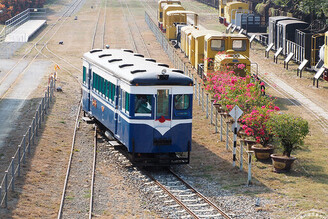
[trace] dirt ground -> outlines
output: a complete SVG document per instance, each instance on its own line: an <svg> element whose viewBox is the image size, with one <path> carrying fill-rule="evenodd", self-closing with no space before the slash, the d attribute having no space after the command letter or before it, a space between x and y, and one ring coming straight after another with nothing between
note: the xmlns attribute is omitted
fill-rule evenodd
<svg viewBox="0 0 328 219"><path fill-rule="evenodd" d="M223 189L238 194L271 200L271 204L263 205L257 209L271 212L273 218L289 218L307 210L316 209L328 212L327 205L328 201L327 186L328 167L326 159L328 155L326 142L327 136L309 113L299 107L290 105L287 99L272 89L268 89L271 94L278 97L278 101L284 110L301 115L309 120L311 128L311 134L306 140L306 148L295 153L299 160L290 174L278 174L272 172L271 163L254 162L253 175L253 185L249 187L245 186L247 178L246 170L241 172L231 166L231 151L225 151L225 142L220 142L217 135L199 106L194 102L193 139L193 149L190 166L177 168L186 175L208 180L218 185ZM42 136L38 141L17 185L17 190L11 197L9 210L0 209L0 214L7 218L56 218L59 206L62 187L64 180L72 138L75 117L80 96L81 64L82 54L91 49L91 41L98 12L97 7L100 1L86 1L78 15L78 20L74 20L74 15L64 24L53 39L49 42L48 48L67 61L65 62L47 53L53 61L59 62L61 68L59 72L58 85L62 87L63 92L56 93L55 100L42 131ZM296 78L295 65L290 66L291 71L285 71L281 66L281 60L276 64L264 58L264 48L256 44L251 53L252 60L258 63L263 74L272 72L306 95L310 99L324 108L327 108L327 82L322 82L319 89L313 88L311 79L312 73L305 73L302 79ZM127 28L123 25L125 21L121 7L118 1L109 1L107 12L105 42L113 48L126 48L133 49ZM150 56L159 62L170 63L168 58L145 23L140 1L128 0L139 8L135 11L137 24L140 28L150 52ZM210 28L216 26L217 22L215 18L213 9L191 0L187 0L183 3L188 10L201 11L201 24ZM51 5L52 10L58 10L69 1L63 0ZM48 26L58 18L53 14L48 19ZM38 97L43 90L41 85L32 97ZM146 1L156 10L156 1ZM102 218L110 217L106 211ZM102 47L98 40L95 47ZM63 41L65 45L58 45L58 41ZM130 190L128 194L133 194L134 190ZM130 215L121 215L123 219ZM206 185L199 184L199 189ZM48 81L44 77L43 84Z"/></svg>

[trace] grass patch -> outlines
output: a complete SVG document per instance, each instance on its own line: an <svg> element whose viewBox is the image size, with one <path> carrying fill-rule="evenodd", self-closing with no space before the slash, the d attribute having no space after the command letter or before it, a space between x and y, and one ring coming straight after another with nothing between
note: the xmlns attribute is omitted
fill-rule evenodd
<svg viewBox="0 0 328 219"><path fill-rule="evenodd" d="M64 199L69 200L73 200L74 198L74 196L66 196L66 198Z"/></svg>

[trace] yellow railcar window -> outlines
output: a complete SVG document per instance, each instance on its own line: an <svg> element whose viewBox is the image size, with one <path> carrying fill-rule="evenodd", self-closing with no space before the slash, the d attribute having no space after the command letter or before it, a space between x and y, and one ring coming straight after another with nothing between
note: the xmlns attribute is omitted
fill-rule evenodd
<svg viewBox="0 0 328 219"><path fill-rule="evenodd" d="M215 51L225 51L225 41L220 39L215 39L217 40L211 40L211 49Z"/></svg>
<svg viewBox="0 0 328 219"><path fill-rule="evenodd" d="M246 40L233 40L232 47L233 50L236 51L246 51Z"/></svg>

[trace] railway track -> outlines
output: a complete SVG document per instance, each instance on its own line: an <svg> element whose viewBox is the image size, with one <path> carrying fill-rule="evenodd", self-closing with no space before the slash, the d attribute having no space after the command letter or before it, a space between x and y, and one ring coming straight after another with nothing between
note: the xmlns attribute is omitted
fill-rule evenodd
<svg viewBox="0 0 328 219"><path fill-rule="evenodd" d="M125 1L127 0L119 0L120 3L122 7L123 8L127 9L125 10L122 9L124 17L128 27L130 36L130 40L132 44L133 48L134 51L141 54L146 55L149 57L151 57L150 51L149 50L136 21L136 19L132 12L131 11L127 2ZM135 25L131 25L132 22Z"/></svg>
<svg viewBox="0 0 328 219"><path fill-rule="evenodd" d="M190 185L175 173L171 170L165 172L155 173L145 172L145 174L161 189L154 192L163 195L159 196L163 199L165 204L169 205L170 208L176 212L179 218L190 218L188 217L197 218L230 218L225 212Z"/></svg>
<svg viewBox="0 0 328 219"><path fill-rule="evenodd" d="M46 30L36 42L31 45L23 55L7 73L1 78L0 82L0 86L4 87L2 93L0 95L0 100L2 100L7 94L14 86L14 85L18 83L22 76L30 67L42 52L42 51L53 37L54 37L60 28L66 21L85 0L78 0L71 3L66 9L60 17L52 24L50 28ZM32 59L30 59L24 68L12 79L12 77L9 77L20 64L30 56L28 55L33 55ZM31 53L36 49L36 54L34 55ZM41 45L40 49L36 48Z"/></svg>
<svg viewBox="0 0 328 219"><path fill-rule="evenodd" d="M63 188L61 201L58 213L58 219L67 217L80 218L85 217L85 213L84 209L88 209L88 218L93 218L94 193L96 170L97 144L97 125L94 129L93 140L93 147L91 147L92 143L90 141L92 138L88 129L90 126L86 123L79 124L81 119L80 115L82 103L82 97L81 97L75 123L70 154ZM107 8L107 0L105 0L105 5L104 10L101 6L102 0L98 6L99 10L92 38L91 49L94 49L96 45L103 49L104 44ZM64 59L48 49L51 54L62 61L66 61ZM84 138L87 133L88 137ZM99 22L101 18L104 20ZM102 25L102 29L98 27ZM88 139L86 143L84 139ZM103 17L100 16L103 12Z"/></svg>
<svg viewBox="0 0 328 219"><path fill-rule="evenodd" d="M85 217L86 209L88 210L88 218L92 218L93 214L94 194L94 187L96 166L97 146L97 127L95 124L94 128L90 128L90 125L86 123L80 123L81 117L80 118L81 107L80 103L79 113L77 114L70 155L65 178L62 194L61 202L58 213L58 219L63 218L81 218Z"/></svg>

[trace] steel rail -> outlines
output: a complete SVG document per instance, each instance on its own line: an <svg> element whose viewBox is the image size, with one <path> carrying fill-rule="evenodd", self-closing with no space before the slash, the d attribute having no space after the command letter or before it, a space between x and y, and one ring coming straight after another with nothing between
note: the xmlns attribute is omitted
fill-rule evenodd
<svg viewBox="0 0 328 219"><path fill-rule="evenodd" d="M144 47L148 55L148 57L152 57L150 55L150 53L144 40L141 33L136 21L134 18L134 16L131 11L126 1L127 0L124 0L125 5L129 13L129 15L134 19L132 19L134 22L135 26L137 29L139 35L142 41ZM140 52L139 50L138 52Z"/></svg>
<svg viewBox="0 0 328 219"><path fill-rule="evenodd" d="M97 150L97 126L95 126L94 141L94 153L93 162L92 177L91 186L90 184L91 190L90 200L89 209L89 219L91 219L93 215L92 216L93 209L94 193L94 186L95 176L96 166Z"/></svg>
<svg viewBox="0 0 328 219"><path fill-rule="evenodd" d="M192 193L196 195L204 201L209 205L215 210L219 212L221 216L222 216L227 219L232 219L226 213L209 200L203 195L186 182L184 180L171 170L169 170L170 175L171 174L187 187ZM142 172L146 175L158 186L164 191L174 200L189 213L192 217L197 218L195 219L201 218L201 215L198 215L196 214L187 206L173 194L161 183L157 180L148 172L144 170L141 170L141 173Z"/></svg>
<svg viewBox="0 0 328 219"><path fill-rule="evenodd" d="M66 175L64 183L64 187L63 188L61 201L60 206L58 213L58 219L61 219L63 210L64 202L68 180L70 172L72 160L73 155L74 151L75 142L76 138L76 135L77 129L79 125L79 119L82 103L82 97L80 102L76 118L75 123L74 131L72 141L70 154L69 161L67 167Z"/></svg>
<svg viewBox="0 0 328 219"><path fill-rule="evenodd" d="M76 137L76 131L78 127L79 122L78 119L80 114L82 103L82 96L79 98L81 98L79 108L77 115L76 120L73 136L71 150L71 152L68 164L67 169L64 185L62 195L60 207L58 214L58 219L61 219L62 216L65 197L68 181L73 156L74 148ZM95 175L96 161L97 141L97 130L96 132L97 127L95 127L94 142L94 153L93 164L92 177L92 181L90 186L91 190L89 206L89 218L91 219L92 218L94 190L94 183ZM101 7L100 7L93 35L92 40L91 48L92 50L95 43L95 37L97 33L97 27L99 22ZM55 54L55 53L51 52L53 54L57 57L60 57L56 55ZM103 31L103 35L105 34Z"/></svg>
<svg viewBox="0 0 328 219"><path fill-rule="evenodd" d="M203 195L195 189L189 184L185 181L179 176L171 169L169 169L170 174L171 173L188 188L191 190L198 196L220 213L224 218L230 219L232 217L230 217L222 210L212 202L209 200Z"/></svg>
<svg viewBox="0 0 328 219"><path fill-rule="evenodd" d="M164 185L163 185L152 176L148 173L144 171L145 174L152 180L153 180L156 185L157 185L164 191L173 199L181 206L191 215L195 218L199 219L197 218L200 218L193 212L184 204L177 198L167 189L166 189Z"/></svg>
<svg viewBox="0 0 328 219"><path fill-rule="evenodd" d="M101 11L101 7L100 5L99 10L97 20L94 30L93 37L91 45L91 51L94 47L95 41L95 38L97 34L96 34L98 27L99 20Z"/></svg>
<svg viewBox="0 0 328 219"><path fill-rule="evenodd" d="M123 9L123 5L121 0L119 0L120 4L122 7L122 9L123 15L127 24L129 32L129 35L131 39L129 40L131 41L133 45L134 51L138 51L137 48L135 41L133 37L133 36L130 25L129 26L129 22L125 13Z"/></svg>
<svg viewBox="0 0 328 219"><path fill-rule="evenodd" d="M0 81L0 86L9 75L19 64L21 62L27 57L38 44L57 24L69 11L72 7L73 8L73 12L77 7L82 1L83 0L78 0L80 1L76 1L68 7L68 9L64 12L62 16L58 18L52 26L42 35L40 39L37 40L28 50L23 56L23 57L19 59L17 63L12 67ZM9 91L18 81L22 76L22 74L28 70L31 65L38 56L40 53L38 52L28 64L19 74L16 78L4 92L0 97L0 101L4 98ZM58 31L65 21L69 18L70 14L63 20L63 21L55 32L43 45L40 51L42 51L45 46L54 36ZM79 3L76 6L75 3Z"/></svg>
<svg viewBox="0 0 328 219"><path fill-rule="evenodd" d="M102 47L104 50L105 38L106 25L107 13L107 6L108 0L105 0L105 5L104 9L105 7L104 15L104 19L103 17L104 21L103 29L102 33L103 31L102 40Z"/></svg>

